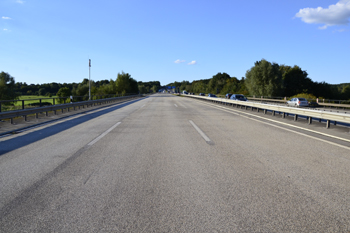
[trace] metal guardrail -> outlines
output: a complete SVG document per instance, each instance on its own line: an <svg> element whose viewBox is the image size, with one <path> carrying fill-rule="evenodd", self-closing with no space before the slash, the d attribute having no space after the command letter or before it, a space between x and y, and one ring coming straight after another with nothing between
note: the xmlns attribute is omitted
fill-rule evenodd
<svg viewBox="0 0 350 233"><path fill-rule="evenodd" d="M12 111L29 108L41 107L54 105L59 104L64 104L72 102L79 102L88 101L90 96L86 95L84 96L76 96L56 97L34 98L25 99L5 100L0 100L0 112ZM94 100L110 98L121 97L121 95L117 94L112 95L108 94L106 95L92 95L90 100ZM135 94L135 93L125 93L124 96L136 95Z"/></svg>
<svg viewBox="0 0 350 233"><path fill-rule="evenodd" d="M318 105L326 107L328 106L328 107L345 108L350 108L350 104L342 104L330 103L322 102L318 102ZM288 100L272 99L257 98L251 97L247 97L249 101L250 100L261 101L265 102L269 102L286 103L287 101Z"/></svg>
<svg viewBox="0 0 350 233"><path fill-rule="evenodd" d="M38 114L41 113L45 112L45 115L48 116L48 112L53 111L55 115L57 110L62 110L67 109L69 112L71 107L75 110L76 107L83 107L83 109L86 105L87 107L96 105L97 104L107 103L122 100L134 98L144 96L142 95L133 95L131 96L117 97L104 99L92 100L88 101L76 102L65 104L54 105L47 107L40 107L28 109L24 109L6 112L0 112L0 120L5 119L10 119L11 124L13 124L13 118L18 117L24 117L26 121L28 115L36 114L36 118L38 118Z"/></svg>
<svg viewBox="0 0 350 233"><path fill-rule="evenodd" d="M299 108L275 105L260 103L245 101L232 100L228 99L218 98L207 97L191 95L181 95L183 96L215 102L218 102L224 104L230 104L239 106L243 106L246 108L257 109L257 111L262 110L266 113L266 111L272 111L273 116L277 112L282 114L282 118L285 118L285 114L290 114L294 115L294 120L298 120L298 116L303 116L307 117L309 124L311 124L313 118L321 120L326 120L326 128L330 128L330 122L333 121L335 125L338 122L347 123L345 124L350 124L350 114L330 112L315 110Z"/></svg>

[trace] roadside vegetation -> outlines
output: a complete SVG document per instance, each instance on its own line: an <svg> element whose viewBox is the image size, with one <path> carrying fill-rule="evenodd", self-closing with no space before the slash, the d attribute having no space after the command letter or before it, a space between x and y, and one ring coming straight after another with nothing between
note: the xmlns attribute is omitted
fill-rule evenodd
<svg viewBox="0 0 350 233"><path fill-rule="evenodd" d="M210 78L208 79L196 80L192 82L186 81L170 83L166 86L175 86L180 92L184 90L194 93L211 93L220 95L224 95L227 93L232 93L243 94L247 96L266 97L272 97L289 98L298 96L302 96L308 99L317 99L350 100L350 83L348 83L333 85L323 82L314 82L308 77L308 73L297 66L280 65L276 63L272 63L263 59L260 61L255 61L254 66L247 70L245 77L239 79L236 77L232 77L226 73L218 73Z"/></svg>
<svg viewBox="0 0 350 233"><path fill-rule="evenodd" d="M199 80L190 81L174 82L165 86L175 86L177 91L181 92L185 90L192 93L209 93L221 95L228 93L236 93L243 94L247 96L256 96L288 98L297 96L304 97L308 99L312 98L340 100L350 100L350 83L333 85L323 82L314 82L308 77L308 73L297 65L291 66L273 63L263 59L254 63L254 66L247 70L245 77L240 78L224 73L218 73L210 77ZM89 80L85 79L80 83L62 83L30 84L19 82L16 83L14 77L7 73L1 71L0 76L0 100L15 100L29 98L43 98L60 97L63 99L57 99L58 103L64 102L63 97L67 97L66 102L69 101L69 96L79 96L79 101L86 100L89 98ZM117 74L117 79L95 81L91 80L91 95L106 98L112 96L121 96L129 94L136 94L155 93L162 88L159 81L142 82L138 82L128 73L121 72ZM21 104L21 102L8 102L1 105L16 105ZM52 104L52 99L46 101Z"/></svg>

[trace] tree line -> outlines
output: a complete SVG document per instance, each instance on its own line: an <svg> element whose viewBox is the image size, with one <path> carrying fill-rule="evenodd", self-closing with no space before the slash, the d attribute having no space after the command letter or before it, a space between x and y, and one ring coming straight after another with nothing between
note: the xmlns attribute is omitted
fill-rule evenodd
<svg viewBox="0 0 350 233"><path fill-rule="evenodd" d="M165 86L175 86L177 90L198 93L211 93L215 94L238 93L250 96L281 97L290 97L303 95L304 97L326 99L350 100L350 83L333 85L323 82L315 82L310 79L307 72L296 65L292 66L275 64L263 59L254 63L254 66L247 70L245 77L238 78L232 77L226 73L218 73L210 78L192 81L173 82ZM89 88L89 80L85 79L80 83L65 83L29 84L20 82L16 83L14 78L7 73L1 71L0 76L0 100L10 100L22 95L43 95L49 97L55 95L62 96L88 96ZM117 94L124 95L128 93L155 93L161 88L160 81L143 82L134 80L129 73L118 73L116 80L91 81L91 95L113 95Z"/></svg>
<svg viewBox="0 0 350 233"><path fill-rule="evenodd" d="M245 85L245 79L243 76L240 80L235 77L231 77L226 73L218 73L215 75L211 77L213 78L207 79L197 80L192 82L186 81L170 83L166 86L175 86L177 90L183 91L184 90L195 93L206 93L221 94L223 95L227 93L239 93L247 95L249 94L247 89Z"/></svg>
<svg viewBox="0 0 350 233"><path fill-rule="evenodd" d="M263 96L283 96L288 97L305 94L311 97L323 99L341 99L346 100L350 99L350 84L348 83L336 85L332 85L324 82L314 82L308 77L308 73L296 65L292 67L285 65L279 65L276 63L272 63L262 59L261 61L257 61L253 67L246 72L246 86L250 95Z"/></svg>
<svg viewBox="0 0 350 233"><path fill-rule="evenodd" d="M285 65L280 65L276 63L272 63L263 59L260 61L256 61L253 66L246 73L245 77L238 79L235 77L231 77L226 73L218 73L209 79L196 80L192 82L186 81L170 83L168 86L174 86L181 91L185 90L189 92L200 93L209 93L225 95L227 93L237 93L250 96L281 97L287 97L301 96L313 99L319 98L322 99L327 99L350 100L350 83L348 83L333 85L323 82L315 82L310 79L307 72L296 65L292 67Z"/></svg>
<svg viewBox="0 0 350 233"><path fill-rule="evenodd" d="M0 100L14 100L23 95L38 95L50 97L53 96L66 97L71 95L76 96L85 96L85 99L89 96L89 80L85 79L80 83L58 83L30 84L19 82L15 82L15 78L9 74L1 71L0 76ZM158 81L145 82L137 81L128 73L123 72L118 74L116 79L96 81L91 80L90 84L91 86L91 95L98 95L102 96L111 95L120 95L156 92L160 87L160 82Z"/></svg>

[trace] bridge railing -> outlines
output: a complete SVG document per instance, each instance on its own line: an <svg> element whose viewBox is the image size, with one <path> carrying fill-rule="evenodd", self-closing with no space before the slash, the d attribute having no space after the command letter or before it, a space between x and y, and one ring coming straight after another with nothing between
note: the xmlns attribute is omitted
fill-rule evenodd
<svg viewBox="0 0 350 233"><path fill-rule="evenodd" d="M274 116L276 113L281 114L283 119L285 116L290 114L294 116L294 120L298 120L298 116L305 116L308 120L309 124L311 124L313 119L318 119L319 121L326 120L326 128L330 128L330 123L332 120L334 124L341 122L346 124L350 124L350 113L344 112L345 113L317 110L300 108L284 106L274 105L266 103L253 102L249 101L243 101L233 100L222 98L216 98L200 96L190 95L181 95L188 97L208 101L219 103L227 105L227 104L231 104L232 106L243 107L247 109L249 108L252 110L256 109L258 111L262 110L265 114L267 111L271 111Z"/></svg>
<svg viewBox="0 0 350 233"><path fill-rule="evenodd" d="M76 96L56 97L34 98L23 99L7 100L0 100L0 112L12 111L17 110L31 108L49 106L59 104L63 104L73 102L80 102L89 100L89 95L84 95L86 96ZM123 95L117 95L113 94L115 95L92 95L91 100L105 99L107 98L120 97ZM127 93L122 96L136 95L135 94Z"/></svg>
<svg viewBox="0 0 350 233"><path fill-rule="evenodd" d="M37 119L39 113L44 113L47 117L49 112L54 112L52 113L56 114L56 111L60 110L63 112L64 110L69 111L71 109L75 110L77 108L83 107L83 108L91 106L93 106L101 104L105 104L113 102L125 100L129 99L142 97L144 95L131 95L129 96L117 97L102 99L83 101L79 102L75 102L64 104L60 104L43 107L38 107L26 109L26 108L14 111L0 112L0 120L5 119L10 119L11 125L13 122L13 118L18 117L24 117L25 120L27 120L27 116L30 115L35 114Z"/></svg>

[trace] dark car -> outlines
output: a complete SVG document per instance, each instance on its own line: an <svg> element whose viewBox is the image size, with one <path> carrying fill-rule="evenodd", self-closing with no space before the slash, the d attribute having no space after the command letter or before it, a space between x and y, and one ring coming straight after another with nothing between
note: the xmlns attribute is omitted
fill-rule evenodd
<svg viewBox="0 0 350 233"><path fill-rule="evenodd" d="M229 98L233 95L231 93L227 93L225 96L226 99L231 99Z"/></svg>
<svg viewBox="0 0 350 233"><path fill-rule="evenodd" d="M316 102L309 102L309 105L307 106L312 107L320 107L320 105Z"/></svg>
<svg viewBox="0 0 350 233"><path fill-rule="evenodd" d="M203 93L199 93L199 96L205 96L205 94Z"/></svg>
<svg viewBox="0 0 350 233"><path fill-rule="evenodd" d="M247 101L247 99L244 95L240 94L232 94L230 98L231 100L246 101Z"/></svg>
<svg viewBox="0 0 350 233"><path fill-rule="evenodd" d="M217 98L217 96L213 94L209 93L208 96L209 97Z"/></svg>

